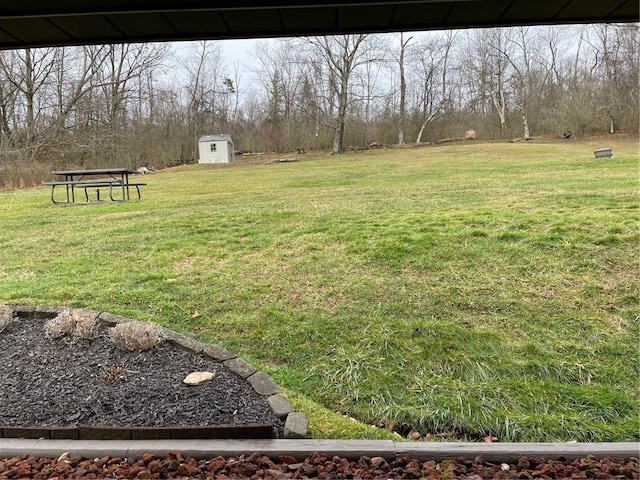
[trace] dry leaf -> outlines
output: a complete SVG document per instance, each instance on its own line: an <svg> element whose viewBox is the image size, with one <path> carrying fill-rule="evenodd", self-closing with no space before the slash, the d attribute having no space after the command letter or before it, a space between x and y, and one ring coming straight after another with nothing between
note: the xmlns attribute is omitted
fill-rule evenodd
<svg viewBox="0 0 640 480"><path fill-rule="evenodd" d="M483 437L482 441L486 443L492 443L498 441L498 438L490 435L488 436Z"/></svg>
<svg viewBox="0 0 640 480"><path fill-rule="evenodd" d="M201 315L196 311L190 311L188 312L191 318L197 318Z"/></svg>

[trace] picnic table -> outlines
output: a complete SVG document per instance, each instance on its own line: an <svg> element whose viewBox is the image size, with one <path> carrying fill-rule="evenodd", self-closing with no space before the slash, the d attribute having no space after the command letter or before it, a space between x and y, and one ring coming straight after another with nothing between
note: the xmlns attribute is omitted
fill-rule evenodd
<svg viewBox="0 0 640 480"><path fill-rule="evenodd" d="M58 180L42 183L46 186L51 186L51 199L53 203L78 203L76 197L76 188L80 188L84 191L85 203L89 203L89 189L96 189L96 201L100 201L100 188L109 188L109 198L113 201L130 201L130 188L135 187L139 199L141 198L140 187L146 185L145 183L131 182L129 176L137 173L137 171L129 168L103 168L101 169L84 169L53 171L51 174L60 179ZM57 186L65 187L66 201L56 200L55 194L55 190ZM114 196L114 191L122 194Z"/></svg>

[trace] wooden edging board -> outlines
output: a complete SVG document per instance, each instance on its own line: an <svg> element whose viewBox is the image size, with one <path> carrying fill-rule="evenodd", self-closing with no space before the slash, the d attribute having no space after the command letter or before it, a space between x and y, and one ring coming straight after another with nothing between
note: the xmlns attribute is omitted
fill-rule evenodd
<svg viewBox="0 0 640 480"><path fill-rule="evenodd" d="M497 443L417 442L373 441L367 440L313 440L309 439L283 440L143 440L137 441L101 440L0 439L0 459L26 454L42 457L57 457L64 453L85 458L93 458L105 455L138 459L146 452L163 458L169 452L179 452L186 456L198 459L206 459L218 456L233 457L257 452L273 458L285 455L301 460L315 453L321 453L330 457L337 456L353 459L378 456L388 459L407 456L423 461L430 460L441 461L446 459L483 457L484 461L503 462L514 462L522 455L543 457L549 459L571 459L582 458L592 455L598 458L635 458L639 456L640 442L608 443Z"/></svg>

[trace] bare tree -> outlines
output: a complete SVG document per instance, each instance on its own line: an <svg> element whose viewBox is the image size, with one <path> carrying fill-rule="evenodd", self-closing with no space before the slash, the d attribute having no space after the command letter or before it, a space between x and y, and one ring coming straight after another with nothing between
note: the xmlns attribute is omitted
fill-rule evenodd
<svg viewBox="0 0 640 480"><path fill-rule="evenodd" d="M136 87L138 79L159 66L166 56L168 48L164 45L144 44L125 44L123 45L109 45L104 50L105 60L100 65L96 66L97 84L102 91L104 102L104 123L112 130L123 127L126 123L128 117L127 106L128 102L136 99L140 92Z"/></svg>
<svg viewBox="0 0 640 480"><path fill-rule="evenodd" d="M187 105L186 112L186 133L181 150L181 159L185 161L195 158L196 136L204 134L208 130L225 127L229 121L232 103L229 98L237 95L236 82L228 75L223 58L222 47L220 43L205 41L190 43L190 48L182 62Z"/></svg>
<svg viewBox="0 0 640 480"><path fill-rule="evenodd" d="M415 143L421 143L427 126L436 118L450 101L451 90L450 69L451 56L457 36L457 32L450 32L433 35L423 40L419 47L420 53L419 60L420 70L418 71L419 79L416 83L421 86L419 97L419 109L422 120Z"/></svg>
<svg viewBox="0 0 640 480"><path fill-rule="evenodd" d="M309 98L313 90L309 82L309 78L306 72L312 63L301 54L301 48L298 42L286 39L256 44L252 55L256 60L258 66L252 70L257 79L257 85L261 90L264 97L264 127L268 133L269 148L279 151L295 148L301 144L304 133L302 127L306 124L309 113Z"/></svg>
<svg viewBox="0 0 640 480"><path fill-rule="evenodd" d="M28 49L12 51L7 55L0 56L0 68L7 79L24 99L25 146L32 146L34 137L36 133L37 100L36 96L42 91L49 81L54 69L60 51L54 48L42 49Z"/></svg>
<svg viewBox="0 0 640 480"><path fill-rule="evenodd" d="M638 24L624 25L616 25L602 24L593 27L594 37L589 42L595 53L593 68L600 81L600 97L598 109L599 116L605 117L608 122L610 134L615 132L616 119L624 114L628 107L633 111L638 99L638 34L639 28ZM637 120L637 107L635 109Z"/></svg>
<svg viewBox="0 0 640 480"><path fill-rule="evenodd" d="M1 77L0 82L0 132L2 132L2 144L4 145L6 140L16 126L15 116L15 112L18 90L11 78L11 72L1 67L0 72ZM6 59L0 59L0 65L6 65ZM0 56L4 57L9 52L1 52Z"/></svg>
<svg viewBox="0 0 640 480"><path fill-rule="evenodd" d="M400 36L400 44L399 53L397 58L400 84L400 94L398 128L398 144L402 145L405 143L406 103L406 94L407 86L405 68L405 58L407 50L410 47L413 37L409 37L408 39L404 40L404 35L401 31Z"/></svg>
<svg viewBox="0 0 640 480"><path fill-rule="evenodd" d="M306 40L313 50L325 63L327 67L329 92L336 103L336 112L332 127L334 132L333 141L333 153L342 153L344 149L344 137L346 120L350 102L349 88L352 75L358 67L371 60L364 55L365 44L368 34L353 34L349 35L318 37L311 37Z"/></svg>
<svg viewBox="0 0 640 480"><path fill-rule="evenodd" d="M468 91L470 95L471 108L480 108L481 112L486 115L488 106L498 115L501 136L505 136L508 109L507 104L508 99L507 84L509 64L505 56L507 45L504 29L493 28L493 29L474 30L467 34L464 52L464 69L468 77Z"/></svg>
<svg viewBox="0 0 640 480"><path fill-rule="evenodd" d="M523 126L523 139L530 139L530 133L529 120L535 99L542 95L551 72L543 69L540 61L534 66L534 60L536 49L531 48L532 43L529 26L507 30L506 43L513 45L511 52L505 50L501 52L513 71L511 76L515 100L515 108L520 112ZM536 43L537 51L542 47Z"/></svg>

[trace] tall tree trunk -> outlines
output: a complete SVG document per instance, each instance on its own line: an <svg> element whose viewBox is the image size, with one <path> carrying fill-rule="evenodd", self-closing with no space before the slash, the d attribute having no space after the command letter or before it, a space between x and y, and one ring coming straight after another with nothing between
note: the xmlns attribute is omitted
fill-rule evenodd
<svg viewBox="0 0 640 480"><path fill-rule="evenodd" d="M524 139L528 139L530 138L530 134L527 115L522 105L516 105L516 107L520 110L522 118L523 124L523 137Z"/></svg>
<svg viewBox="0 0 640 480"><path fill-rule="evenodd" d="M398 144L403 145L405 142L405 131L406 109L406 85L405 66L404 62L406 49L411 38L410 38L405 42L403 37L403 33L400 33L400 52L398 61L400 78L400 94L399 115Z"/></svg>
<svg viewBox="0 0 640 480"><path fill-rule="evenodd" d="M31 53L31 49L27 48L25 51L25 91L24 89L26 108L26 145L30 147L34 137L35 124L34 126L34 100L35 94L33 61Z"/></svg>
<svg viewBox="0 0 640 480"><path fill-rule="evenodd" d="M419 145L422 141L422 137L425 130L428 124L432 122L435 117L436 117L440 110L441 106L438 106L435 111L430 114L425 120L421 126L416 141Z"/></svg>
<svg viewBox="0 0 640 480"><path fill-rule="evenodd" d="M350 101L349 90L352 72L360 66L371 60L364 57L361 47L368 35L364 34L355 35L344 35L332 37L312 37L307 41L327 64L329 77L327 81L329 98L336 99L328 102L328 115L331 115L331 110L335 105L337 116L333 118L332 127L334 135L333 146L333 153L338 154L344 152L344 138L346 119Z"/></svg>
<svg viewBox="0 0 640 480"><path fill-rule="evenodd" d="M500 123L501 133L504 137L506 126L506 106L504 90L501 79L498 88L498 92L492 91L491 94L492 101L499 117Z"/></svg>
<svg viewBox="0 0 640 480"><path fill-rule="evenodd" d="M344 138L348 99L348 77L343 76L340 87L337 124L334 132L333 149L333 153L338 154L344 152Z"/></svg>

